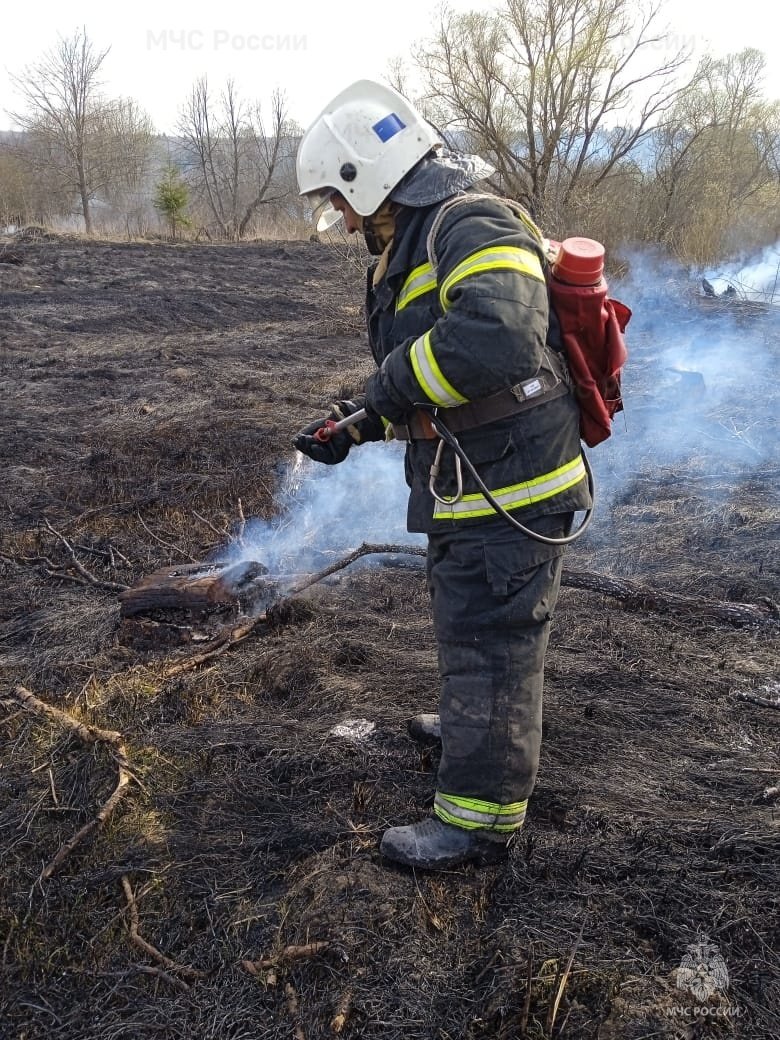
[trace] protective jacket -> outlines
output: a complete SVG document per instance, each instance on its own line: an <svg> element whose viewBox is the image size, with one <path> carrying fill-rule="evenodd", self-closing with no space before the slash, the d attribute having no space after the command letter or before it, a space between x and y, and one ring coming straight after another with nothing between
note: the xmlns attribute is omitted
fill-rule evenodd
<svg viewBox="0 0 780 1040"><path fill-rule="evenodd" d="M464 406L515 388L518 399L544 374L546 387L561 381L563 368L552 352L561 347L553 332L548 336L549 306L543 266L545 258L541 235L529 217L518 216L505 202L474 195L475 199L439 214L446 200L426 206L403 205L396 217L395 233L386 271L374 286L374 267L368 273L366 309L370 346L379 368L366 385L366 401L371 409L393 424L407 424L418 406L435 407L445 422ZM589 507L590 499L580 447L578 406L567 385L516 413L458 432L458 439L493 495L524 524L537 516L566 513ZM441 498L452 499L447 505L437 501L429 491L430 474L439 441L414 435L414 425L404 464L410 489L408 529L434 534L496 520L496 513L465 470L463 494L457 498L454 452L445 448L435 488ZM428 239L435 220L435 269L429 261ZM368 438L383 436L378 425Z"/></svg>

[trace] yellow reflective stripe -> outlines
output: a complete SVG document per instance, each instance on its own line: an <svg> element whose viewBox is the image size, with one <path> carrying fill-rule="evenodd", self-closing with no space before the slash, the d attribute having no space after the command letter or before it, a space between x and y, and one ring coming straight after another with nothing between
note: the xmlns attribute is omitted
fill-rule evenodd
<svg viewBox="0 0 780 1040"><path fill-rule="evenodd" d="M573 460L555 470L529 481L508 486L491 492L496 501L507 511L530 505L552 497L575 485L587 476L583 457L579 455ZM452 502L445 505L436 501L434 508L434 519L454 520L493 515L495 511L482 493L467 494L456 502Z"/></svg>
<svg viewBox="0 0 780 1040"><path fill-rule="evenodd" d="M534 252L517 247L508 246L504 247L491 247L475 252L458 264L442 283L440 290L440 304L445 311L449 304L449 293L453 286L463 279L473 274L494 270L513 270L542 282L545 280L540 260Z"/></svg>
<svg viewBox="0 0 780 1040"><path fill-rule="evenodd" d="M436 289L437 283L436 272L430 263L426 262L412 270L400 290L396 302L396 312L405 308L411 301L428 292Z"/></svg>
<svg viewBox="0 0 780 1040"><path fill-rule="evenodd" d="M451 407L461 404L466 403L468 399L455 390L444 376L435 358L430 341L430 330L412 344L410 351L410 358L416 379L425 395L436 404L443 407Z"/></svg>
<svg viewBox="0 0 780 1040"><path fill-rule="evenodd" d="M528 804L527 800L506 805L452 795L447 795L437 792L435 797L434 812L441 820L468 829L489 829L504 832L516 830L523 824Z"/></svg>

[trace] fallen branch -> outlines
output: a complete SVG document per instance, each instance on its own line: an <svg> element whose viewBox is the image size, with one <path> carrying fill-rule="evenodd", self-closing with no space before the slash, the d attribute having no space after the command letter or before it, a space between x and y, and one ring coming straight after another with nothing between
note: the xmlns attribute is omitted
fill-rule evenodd
<svg viewBox="0 0 780 1040"><path fill-rule="evenodd" d="M745 692L737 692L736 699L744 702L748 702L759 706L773 709L780 710L780 698L767 698Z"/></svg>
<svg viewBox="0 0 780 1040"><path fill-rule="evenodd" d="M47 880L56 872L75 848L91 833L105 824L124 796L130 781L135 779L130 768L122 736L119 732L106 730L80 722L67 713L39 699L23 686L17 686L12 693L24 709L34 714L54 720L72 732L83 742L88 744L107 743L112 747L118 771L117 783L113 791L94 818L87 823L60 848L54 857L44 868L41 874L41 880Z"/></svg>
<svg viewBox="0 0 780 1040"><path fill-rule="evenodd" d="M189 966L179 964L161 952L142 937L139 932L139 916L136 900L128 877L124 874L121 878L121 884L126 898L129 915L129 932L131 941L141 950L169 971L174 971L191 978L204 978L205 974Z"/></svg>
<svg viewBox="0 0 780 1040"><path fill-rule="evenodd" d="M345 568L363 556L377 554L398 554L415 555L424 557L428 554L425 546L377 544L363 543L360 547L341 559L301 581L287 590L287 595L296 595L334 573Z"/></svg>
<svg viewBox="0 0 780 1040"><path fill-rule="evenodd" d="M654 589L630 580L613 576L573 570L564 568L561 582L564 586L596 592L616 598L632 609L647 610L658 613L694 613L734 625L759 624L780 620L780 606L767 599L763 605L707 600Z"/></svg>

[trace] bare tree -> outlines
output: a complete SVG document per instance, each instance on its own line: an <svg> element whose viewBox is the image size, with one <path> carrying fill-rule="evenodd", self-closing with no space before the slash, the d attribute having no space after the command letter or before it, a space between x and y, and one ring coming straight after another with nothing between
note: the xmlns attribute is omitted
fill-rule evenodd
<svg viewBox="0 0 780 1040"><path fill-rule="evenodd" d="M654 140L654 202L657 236L679 253L705 263L718 256L727 238L743 218L748 222L756 204L767 210L763 222L770 226L769 213L777 211L780 200L777 143L780 138L780 103L765 101L762 82L766 65L764 55L751 48L719 59L708 56L701 60L693 81L681 95ZM774 241L774 227L767 227L769 241Z"/></svg>
<svg viewBox="0 0 780 1040"><path fill-rule="evenodd" d="M29 163L53 178L60 190L77 195L87 234L93 233L92 202L113 185L127 183L147 160L152 136L151 123L133 101L107 100L101 94L100 70L109 51L96 49L84 30L79 30L70 38L58 37L58 43L37 62L11 78L24 103L23 110L10 115L28 136L28 147L24 151Z"/></svg>
<svg viewBox="0 0 780 1040"><path fill-rule="evenodd" d="M434 40L420 47L414 57L425 79L425 99L440 122L494 161L504 190L518 197L526 197L539 217L560 226L574 194L586 184L592 188L610 176L652 131L656 123L673 103L680 89L675 80L688 58L682 50L667 51L664 33L656 28L660 6L653 0L636 5L632 0L505 0L497 13L444 14Z"/></svg>
<svg viewBox="0 0 780 1040"><path fill-rule="evenodd" d="M196 190L203 199L221 234L232 240L240 240L247 232L260 206L282 201L289 189L275 182L278 168L292 141L292 126L288 123L284 96L278 91L271 96L270 119L266 124L259 102L253 105L241 99L231 79L216 100L211 95L207 79L203 77L196 82L184 107L179 125Z"/></svg>

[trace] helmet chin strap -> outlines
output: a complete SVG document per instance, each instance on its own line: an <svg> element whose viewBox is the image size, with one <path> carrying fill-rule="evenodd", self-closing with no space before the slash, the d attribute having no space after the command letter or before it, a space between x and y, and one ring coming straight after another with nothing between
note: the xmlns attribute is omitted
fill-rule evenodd
<svg viewBox="0 0 780 1040"><path fill-rule="evenodd" d="M376 234L367 220L364 224L363 234L369 253L374 256L379 256L384 250L380 238Z"/></svg>
<svg viewBox="0 0 780 1040"><path fill-rule="evenodd" d="M369 253L377 257L382 254L393 237L395 232L395 218L400 206L387 198L374 214L363 218L363 233Z"/></svg>

